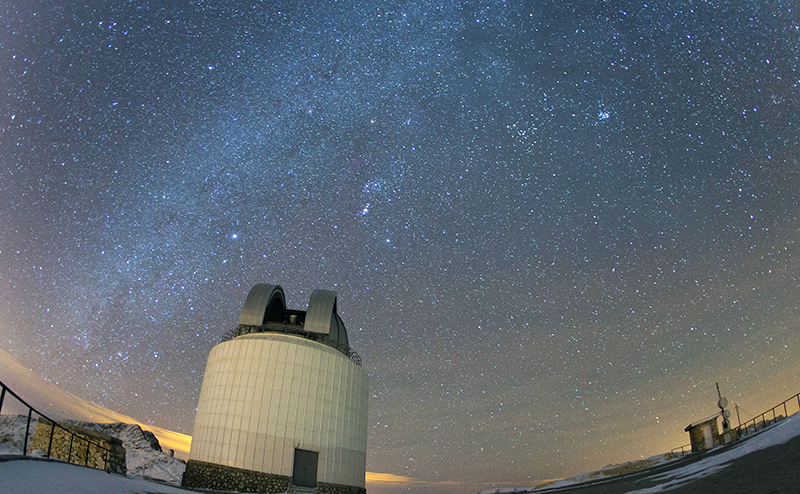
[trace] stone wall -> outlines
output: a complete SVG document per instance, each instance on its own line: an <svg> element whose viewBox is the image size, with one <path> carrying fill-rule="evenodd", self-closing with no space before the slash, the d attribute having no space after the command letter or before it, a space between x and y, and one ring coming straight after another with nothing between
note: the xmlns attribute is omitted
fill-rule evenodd
<svg viewBox="0 0 800 494"><path fill-rule="evenodd" d="M75 464L88 466L94 468L103 469L109 472L126 475L126 453L121 440L98 432L88 430L66 423L58 423L54 432L52 422L43 418L38 421L34 435L29 446L29 451L38 450L45 452L50 451L50 457ZM49 442L52 434L52 443Z"/></svg>
<svg viewBox="0 0 800 494"><path fill-rule="evenodd" d="M699 423L695 426L690 426L685 430L689 433L692 452L697 453L707 449L705 438L704 428L710 427L714 445L719 445L719 433L718 429L717 416L713 416L712 418L704 422Z"/></svg>
<svg viewBox="0 0 800 494"><path fill-rule="evenodd" d="M181 486L187 488L216 490L223 491L235 491L243 493L278 493L291 492L291 477L270 474L193 460L189 460L182 478ZM318 482L317 489L320 493L329 494L366 494L366 489L359 487Z"/></svg>
<svg viewBox="0 0 800 494"><path fill-rule="evenodd" d="M181 487L226 491L236 491L244 493L286 493L292 483L290 477L275 475L193 460L189 460L182 478Z"/></svg>
<svg viewBox="0 0 800 494"><path fill-rule="evenodd" d="M739 439L739 431L736 429L730 429L720 434L719 439L720 444L728 444Z"/></svg>
<svg viewBox="0 0 800 494"><path fill-rule="evenodd" d="M318 482L317 487L320 493L329 494L366 494L366 489L361 487L332 484L328 483Z"/></svg>

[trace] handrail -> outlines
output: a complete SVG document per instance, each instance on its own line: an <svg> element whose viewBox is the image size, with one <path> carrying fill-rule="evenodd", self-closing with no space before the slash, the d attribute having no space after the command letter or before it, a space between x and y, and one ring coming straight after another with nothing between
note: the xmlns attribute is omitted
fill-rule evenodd
<svg viewBox="0 0 800 494"><path fill-rule="evenodd" d="M248 326L240 325L235 329L229 330L222 334L220 338L220 343L224 343L244 334L253 334L250 332L246 333L242 333L241 329L244 328L248 330L259 329L258 333L263 332L263 330L259 330L264 326ZM332 347L345 353L350 359L353 362L361 368L363 365L362 360L359 354L350 348L346 348L346 352L341 347ZM285 327L282 334L290 334L315 341L312 335L317 333L310 333L302 331L296 332L289 332Z"/></svg>
<svg viewBox="0 0 800 494"><path fill-rule="evenodd" d="M739 438L755 431L759 430L759 424L758 419L760 419L761 429L779 420L775 410L782 406L784 411L784 418L789 416L787 404L793 400L797 400L798 408L800 412L800 392L785 400L779 404L747 421L735 428L730 429L736 431ZM684 455L683 449L691 444L671 449L671 453L675 453L679 448ZM772 411L772 419L765 418Z"/></svg>
<svg viewBox="0 0 800 494"><path fill-rule="evenodd" d="M789 416L788 411L787 403L793 400L797 400L798 405L798 409L800 412L800 392L795 395L785 400L781 403L745 422L743 425L741 423L736 429L740 436L759 430L757 421L760 417L761 429L763 429L768 425L777 421L778 417L775 410L782 406L784 410L784 418ZM772 412L773 417L769 423L767 421L766 415ZM752 431L750 424L752 421Z"/></svg>
<svg viewBox="0 0 800 494"><path fill-rule="evenodd" d="M676 454L676 450L680 449L680 453L681 455L685 455L691 452L691 443L677 447L673 448L670 453L675 454ZM683 450L685 449L683 448L688 448L689 450L688 452Z"/></svg>
<svg viewBox="0 0 800 494"><path fill-rule="evenodd" d="M1 413L4 400L7 392L21 403L28 408L26 428L22 452L23 456L27 456L28 440L33 412L50 423L52 426L49 439L46 457L50 459L55 428L58 427L70 435L70 446L68 463L71 463L72 456L73 444L75 437L82 441L86 441L86 456L84 466L89 466L89 456L90 446L93 445L104 451L103 458L103 470L107 470L108 466L108 462L111 450L100 444L92 441L63 427L54 420L43 414L34 408L1 381L0 382L0 413Z"/></svg>

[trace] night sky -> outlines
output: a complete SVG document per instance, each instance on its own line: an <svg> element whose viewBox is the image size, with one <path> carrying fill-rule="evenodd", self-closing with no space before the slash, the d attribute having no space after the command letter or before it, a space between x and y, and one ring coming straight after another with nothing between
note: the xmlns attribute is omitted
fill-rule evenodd
<svg viewBox="0 0 800 494"><path fill-rule="evenodd" d="M235 328L247 293L254 283L281 284L290 308L304 310L313 288L337 290L341 317L370 377L368 471L413 478L397 488L459 493L506 485L524 486L670 450L689 441L684 426L717 411L715 381L746 420L800 391L800 9L796 1L520 2L288 2L12 1L0 4L0 349L65 390L146 422L190 434L207 355L225 331Z"/></svg>

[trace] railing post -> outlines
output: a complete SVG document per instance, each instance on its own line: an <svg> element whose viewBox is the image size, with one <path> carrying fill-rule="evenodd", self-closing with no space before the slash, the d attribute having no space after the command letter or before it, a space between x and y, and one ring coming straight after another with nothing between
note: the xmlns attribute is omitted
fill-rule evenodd
<svg viewBox="0 0 800 494"><path fill-rule="evenodd" d="M55 423L51 421L51 432L49 441L47 454L47 458L50 458L51 454L52 444L54 435L55 427Z"/></svg>
<svg viewBox="0 0 800 494"><path fill-rule="evenodd" d="M86 440L87 444L86 450L85 465L83 466L88 466L89 453L90 447L90 442L88 439Z"/></svg>
<svg viewBox="0 0 800 494"><path fill-rule="evenodd" d="M2 411L2 407L4 400L4 399L6 392L6 387L0 383L0 386L2 386L2 390L0 393L0 414Z"/></svg>
<svg viewBox="0 0 800 494"><path fill-rule="evenodd" d="M26 426L26 430L24 440L23 455L24 457L27 453L28 438L30 426L32 410L33 409L29 407Z"/></svg>
<svg viewBox="0 0 800 494"><path fill-rule="evenodd" d="M71 457L74 440L74 434L70 434L70 443L68 459L68 463L71 463Z"/></svg>

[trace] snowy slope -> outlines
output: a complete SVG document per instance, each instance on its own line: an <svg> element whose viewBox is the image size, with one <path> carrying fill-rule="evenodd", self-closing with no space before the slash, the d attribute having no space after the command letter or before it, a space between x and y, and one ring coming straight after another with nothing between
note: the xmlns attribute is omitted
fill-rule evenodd
<svg viewBox="0 0 800 494"><path fill-rule="evenodd" d="M653 494L676 488L724 470L729 467L731 461L770 447L783 444L800 435L800 412L789 417L758 432L728 446L720 453L654 476L659 484L655 487L630 491L626 494ZM513 494L527 493L573 486L587 481L608 478L630 472L620 472L627 464L606 467L599 471L544 484L536 487L488 489L478 494ZM669 454L631 463L631 465L642 464L647 468L666 463L671 459ZM635 467L632 471L641 470Z"/></svg>
<svg viewBox="0 0 800 494"><path fill-rule="evenodd" d="M609 478L639 471L659 465L663 465L682 456L669 453L636 461L628 462L621 464L607 466L597 471L583 474L577 476L545 483L538 485L534 488L520 489L494 489L483 491L479 494L512 494L515 492L559 488L605 478Z"/></svg>
<svg viewBox="0 0 800 494"><path fill-rule="evenodd" d="M800 413L797 413L757 433L756 437L751 437L731 445L727 450L722 453L665 473L659 476L661 483L657 487L633 491L628 494L652 494L685 484L710 475L726 468L732 460L743 457L751 453L784 443L800 435Z"/></svg>
<svg viewBox="0 0 800 494"><path fill-rule="evenodd" d="M126 450L126 462L128 475L141 476L163 481L174 484L179 485L181 477L185 469L185 461L170 456L167 452L162 451L158 440L152 432L143 430L138 424L110 423L101 424L84 422L66 421L82 428L89 429L123 440L123 446Z"/></svg>
<svg viewBox="0 0 800 494"><path fill-rule="evenodd" d="M24 444L24 439L27 417L20 415L0 415L0 455L7 454L20 454ZM37 419L33 418L31 422L28 440L31 440L36 427Z"/></svg>

